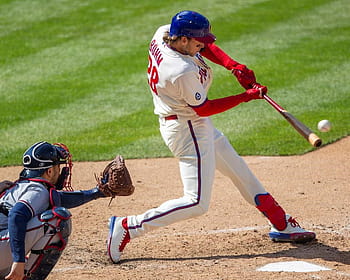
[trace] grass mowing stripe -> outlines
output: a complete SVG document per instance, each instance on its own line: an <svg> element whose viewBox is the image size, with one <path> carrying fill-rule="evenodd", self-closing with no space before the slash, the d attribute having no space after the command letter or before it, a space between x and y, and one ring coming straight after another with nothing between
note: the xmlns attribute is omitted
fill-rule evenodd
<svg viewBox="0 0 350 280"><path fill-rule="evenodd" d="M62 90L66 83L59 84L56 80L62 80L68 76L73 76L77 75L76 71L81 71L81 68L96 67L100 60L104 64L111 54L115 52L115 56L120 56L117 50L126 51L121 47L111 45L107 47L105 43L103 48L86 47L85 41L91 42L102 41L102 38L113 38L113 35L108 30L103 34L99 34L97 39L92 33L91 38L85 38L81 41L70 41L57 47L46 49L36 54L28 56L20 61L15 67L1 72L3 76L2 82L3 101L8 101L8 103L3 102L3 107L7 107L11 111L14 105L25 113L28 107L33 109L37 108L40 112L27 116L23 112L21 118L17 118L17 121L29 120L38 116L43 116L45 109L50 110L54 106L59 105L58 99L59 89ZM81 95L81 89L78 93L76 89L78 83L81 86L82 82L73 80L72 85L72 92L76 95ZM2 124L8 126L13 119L13 115L7 114L7 121ZM41 105L35 103L42 103L42 99L37 97L44 95L46 99L45 108ZM31 64L34 68L34 71L27 72L27 64ZM69 96L66 100L72 101L77 97ZM29 83L25 88L20 82ZM49 95L45 94L45 90L51 93ZM50 95L57 91L58 93L53 96ZM54 88L48 88L51 83ZM5 113L7 108L2 108ZM78 45L82 47L73 47ZM66 74L66 68L69 72ZM98 57L99 61L95 62ZM23 73L22 77L19 73ZM118 79L114 82L118 83Z"/></svg>
<svg viewBox="0 0 350 280"><path fill-rule="evenodd" d="M67 72L71 73L80 69L96 63L100 60L112 56L128 56L128 52L132 52L132 48L128 48L126 42L120 41L113 47L107 48L99 45L101 34L97 34L96 38L86 38L87 41L83 40L79 42L75 41L56 47L44 50L37 54L25 58L10 67L0 67L2 81L0 85L0 95L5 101L10 98L14 98L14 95L23 87L37 83L43 80L47 80L61 74ZM107 37L112 36L113 31L110 30L103 34ZM28 72L28 64L34 67ZM88 46L86 42L92 42ZM19 94L17 98L23 98Z"/></svg>
<svg viewBox="0 0 350 280"><path fill-rule="evenodd" d="M46 138L39 131L30 137L22 137L21 145L25 143L22 148L12 145L4 145L1 149L1 161L2 165L8 165L18 161L18 156L22 154L25 148L32 143L41 140L45 140L51 142L58 141L68 144L71 151L74 155L75 160L101 160L113 157L117 153L123 151L123 147L128 146L128 150L137 143L150 143L146 146L142 145L139 149L133 148L133 154L128 153L124 156L129 158L133 156L138 157L148 157L163 146L163 151L165 146L155 129L158 121L156 116L152 114L152 110L145 109L133 113L121 115L90 126L85 125L75 133L72 129L66 132L62 131L55 132L50 130L57 136L49 137L45 131ZM55 128L55 122L51 121L51 129ZM139 125L141 121L144 123L141 130ZM21 134L14 137L20 137L28 134ZM140 152L137 156L136 149ZM31 129L27 125L25 129ZM33 128L37 127L34 123ZM155 139L156 141L150 139Z"/></svg>
<svg viewBox="0 0 350 280"><path fill-rule="evenodd" d="M105 19L97 25L93 19L92 14L90 17L85 15L95 6L85 6L79 10L66 14L58 15L53 21L50 17L48 21L40 21L27 27L18 34L16 33L11 36L16 39L24 35L26 42L23 53L33 53L25 59L22 59L23 55L21 52L19 61L15 61L16 65L14 68L5 67L0 69L3 76L1 80L8 80L9 86L3 90L8 92L11 89L15 89L11 84L11 74L15 74L15 80L12 84L16 84L21 81L21 73L24 73L24 81L29 78L35 83L35 78L39 79L52 73L65 71L66 67L78 67L82 63L89 64L92 60L108 54L105 53L121 50L128 52L130 46L138 42L146 46L157 25L153 26L150 24L146 26L143 24L153 18L152 14L145 13L138 17L138 21L135 22L133 15L135 9L126 9L124 12L118 11L118 15L115 20L109 16L107 22ZM2 49L3 56L8 60L13 51L7 47ZM78 16L85 17L81 19L85 25L80 25L74 26L72 19L76 20ZM33 69L32 74L28 77L26 74L29 64ZM170 16L169 14L167 20L162 23L166 23L170 21ZM125 34L133 34L132 37L125 36ZM7 45L5 39L3 37L3 44ZM28 33L34 36L25 36ZM65 61L70 59L69 64ZM163 9L162 13L168 9ZM57 60L52 60L54 56ZM8 49L8 55L5 54ZM92 18L89 20L84 18ZM89 56L89 53L94 54Z"/></svg>
<svg viewBox="0 0 350 280"><path fill-rule="evenodd" d="M245 9L250 9L257 4L266 2L266 0L253 0L249 1L243 0L234 0L236 1L228 0L204 0L200 1L194 0L187 1L182 1L185 2L181 6L177 3L171 8L168 17L168 21L176 13L182 10L193 10L201 13L209 19L213 28L217 29L219 26L215 27L215 24L212 23L218 18L222 18L223 16L231 20L233 19L232 14L240 12Z"/></svg>
<svg viewBox="0 0 350 280"><path fill-rule="evenodd" d="M52 76L68 71L73 71L80 68L95 62L96 59L102 59L102 58L118 52L118 50L124 53L130 49L126 47L127 44L131 45L130 41L126 43L124 38L120 42L115 42L110 38L116 38L123 33L129 33L123 24L123 28L118 31L118 26L114 26L103 33L93 34L77 40L71 40L58 46L42 50L17 62L13 67L7 66L0 68L1 78L2 82L0 84L1 89L0 94L4 101L8 99L16 101L23 98L24 91L22 83L36 83L42 80L47 80ZM146 44L148 38L140 38L140 35L136 33L136 37L142 44ZM12 94L19 91L21 89L21 95ZM139 23L145 22L141 17ZM29 65L33 68L28 72ZM133 24L132 28L136 28ZM135 30L142 30L138 28Z"/></svg>
<svg viewBox="0 0 350 280"><path fill-rule="evenodd" d="M264 37L260 36L261 33L275 25L296 17L301 13L309 11L320 5L328 2L331 0L309 1L289 1L269 0L271 1L258 2L243 9L237 10L233 8L230 16L223 14L212 22L213 30L217 36L219 41L222 42L233 40L240 40L242 36L244 38L249 35L255 38L253 40L248 42L248 44L240 45L243 50L250 45L256 45L260 43L256 41L264 40Z"/></svg>
<svg viewBox="0 0 350 280"><path fill-rule="evenodd" d="M130 151L130 147L134 147L134 143L138 141L143 141L150 137L158 136L158 132L154 129L157 127L158 121L157 117L151 113L153 111L147 108L103 122L98 126L91 127L73 135L65 135L61 137L62 141L70 141L72 148L77 148L77 150L83 150L83 153L77 153L76 160L100 160L104 158L110 158L122 148L127 146ZM138 157L143 157L147 149L143 144L142 149L144 152L140 153ZM130 153L126 153L126 157L130 157ZM143 123L141 131L140 129L140 123ZM152 144L153 148L157 148L153 142Z"/></svg>
<svg viewBox="0 0 350 280"><path fill-rule="evenodd" d="M18 57L20 58L26 55L37 53L41 50L65 43L67 41L76 40L83 38L93 33L102 33L108 28L113 27L121 32L119 37L109 37L107 40L113 42L113 38L121 38L125 41L130 37L126 34L133 34L137 35L137 32L147 32L147 27L152 28L152 24L145 26L144 23L161 17L155 17L147 11L156 9L164 14L168 9L169 4L164 3L164 1L129 1L125 2L117 1L113 2L107 0L103 1L75 1L72 3L65 3L69 1L53 1L46 3L42 3L42 1L21 1L17 6L15 2L9 7L4 7L4 11L9 9L9 12L0 12L0 16L3 20L6 31L1 37L0 51L4 54L0 59L0 63L8 62ZM127 32L130 26L133 31ZM14 44L15 48L8 48ZM148 31L153 33L153 28ZM137 25L143 28L136 28ZM139 35L133 38L138 39Z"/></svg>
<svg viewBox="0 0 350 280"><path fill-rule="evenodd" d="M239 36L239 38L234 38L230 35L231 40L221 43L222 47L230 52L231 49L237 59L243 60L252 65L258 64L260 58L259 53L263 56L268 55L273 56L275 52L281 52L284 48L288 48L296 42L317 36L319 31L321 31L325 28L344 26L348 26L347 9L343 9L347 5L347 0L341 0L337 1L332 1L323 5L311 9L306 12L302 9L298 10L294 15L284 17L284 13L280 20L273 23L273 25L267 24L260 24L261 31L257 33L254 32ZM220 42L224 39L221 37ZM325 2L320 0L320 3ZM303 2L298 2L302 5ZM265 20L268 22L268 18Z"/></svg>
<svg viewBox="0 0 350 280"><path fill-rule="evenodd" d="M241 52L246 59L241 62L245 63L249 60L248 65L254 69L259 81L269 86L270 93L274 94L277 89L289 86L303 81L306 75L312 74L323 71L329 67L347 60L347 47L349 43L348 37L344 36L347 32L342 26L347 25L346 16L342 9L344 1L338 1L334 5L328 4L316 8L306 13L304 11L295 18L290 18L267 29L259 35L262 39L258 45L252 44L255 36L251 35L242 36L238 41L225 42L223 45L225 49L230 50L239 57ZM226 70L214 66L217 77L213 84L212 89L213 96L220 96L227 92L227 88L232 88L234 92L238 92L242 89L232 82ZM321 18L323 21L322 25L319 21L314 21L313 18ZM303 21L303 24L293 24L301 21ZM244 49L240 48L240 45L245 45ZM331 13L326 17L324 13ZM328 40L330 35L333 40ZM345 51L339 53L342 48Z"/></svg>
<svg viewBox="0 0 350 280"><path fill-rule="evenodd" d="M81 130L97 125L107 119L110 119L134 112L145 106L151 106L151 102L148 91L144 92L134 92L133 88L134 84L128 85L127 84L122 87L115 85L114 87L98 90L87 95L82 98L68 103L64 106L60 108L52 108L40 116L34 119L28 121L24 120L16 126L9 126L1 131L9 137L17 138L21 134L25 135L29 134L27 138L39 138L48 135L62 135L67 133L67 129L72 131L72 133L77 133ZM136 74L130 77L136 84L144 81L144 75ZM36 127L41 127L42 130L34 134L30 131ZM69 127L66 126L69 121Z"/></svg>
<svg viewBox="0 0 350 280"><path fill-rule="evenodd" d="M17 31L22 29L26 29L34 23L39 21L43 21L54 18L58 18L62 17L65 13L70 13L74 10L80 9L85 6L92 2L96 2L98 0L92 1L73 1L65 0L45 1L45 3L40 0L36 0L24 1L21 0L17 1L7 1L6 5L3 0L1 1L0 10L0 19L2 23L0 26L0 38L12 32Z"/></svg>
<svg viewBox="0 0 350 280"><path fill-rule="evenodd" d="M107 106L110 104L118 105L118 98L123 99L125 95L130 96L130 92L133 92L140 96L137 100L130 100L133 108L145 103L143 99L149 94L143 94L149 92L146 80L146 61L138 66L143 68L141 73L133 72L134 68L129 67L129 61L136 55L133 52L132 56L121 56L107 57L96 62L84 68L78 69L74 72L65 72L60 75L53 76L51 79L45 80L22 89L14 99L14 94L8 94L9 101L0 103L0 109L3 121L0 123L0 127L5 128L10 126L14 126L21 122L26 122L50 113L50 110L68 107L69 103L80 102L79 99L88 98L87 95L100 95L101 101L95 104L99 104L102 112L110 110ZM15 106L17 114L12 113ZM87 103L82 100L82 105ZM103 97L102 95L107 95L110 97Z"/></svg>

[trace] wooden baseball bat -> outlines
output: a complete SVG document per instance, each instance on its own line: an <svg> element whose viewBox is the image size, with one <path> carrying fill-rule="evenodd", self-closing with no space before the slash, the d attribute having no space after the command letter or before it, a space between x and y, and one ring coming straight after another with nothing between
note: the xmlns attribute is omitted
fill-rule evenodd
<svg viewBox="0 0 350 280"><path fill-rule="evenodd" d="M305 125L296 118L290 113L278 104L270 97L265 94L264 96L263 96L265 100L281 114L295 129L298 133L304 137L312 146L317 147L321 146L322 142L322 140L311 130Z"/></svg>

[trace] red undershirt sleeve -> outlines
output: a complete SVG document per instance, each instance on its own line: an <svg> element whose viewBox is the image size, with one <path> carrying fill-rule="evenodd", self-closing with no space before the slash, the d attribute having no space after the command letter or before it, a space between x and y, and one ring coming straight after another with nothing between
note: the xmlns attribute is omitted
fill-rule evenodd
<svg viewBox="0 0 350 280"><path fill-rule="evenodd" d="M221 49L216 45L213 43L209 44L207 44L204 49L201 50L200 54L211 61L215 63L224 67L229 70L233 70L234 67L240 63L234 60Z"/></svg>
<svg viewBox="0 0 350 280"><path fill-rule="evenodd" d="M236 106L243 102L247 102L251 100L251 98L248 94L244 93L236 95L235 95L222 98L218 99L210 100L207 99L205 102L198 106L191 106L191 107L198 115L202 117L206 117L223 112Z"/></svg>

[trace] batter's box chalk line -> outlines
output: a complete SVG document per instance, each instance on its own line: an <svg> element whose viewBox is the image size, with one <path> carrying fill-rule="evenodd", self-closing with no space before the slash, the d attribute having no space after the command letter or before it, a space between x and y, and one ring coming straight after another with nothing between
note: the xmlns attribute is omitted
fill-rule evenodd
<svg viewBox="0 0 350 280"><path fill-rule="evenodd" d="M69 271L80 270L87 269L82 266L75 266L73 267L69 267L55 268L54 267L53 272L64 272Z"/></svg>
<svg viewBox="0 0 350 280"><path fill-rule="evenodd" d="M207 230L201 230L185 232L175 232L171 234L166 233L164 234L157 234L159 233L146 235L145 238L156 238L160 236L186 236L201 235L205 235L224 234L237 232L258 231L264 229L271 228L267 225L263 226L247 227L235 228L227 229Z"/></svg>
<svg viewBox="0 0 350 280"><path fill-rule="evenodd" d="M251 226L236 228L223 229L209 230L201 230L185 232L175 232L171 234L167 233L151 233L143 237L148 238L157 238L160 236L183 236L204 235L208 235L223 234L241 232L258 231L266 229L268 229L271 227L269 225L266 225L262 226ZM310 228L327 233L335 234L343 236L346 236L350 234L350 227L346 227L339 230L334 230L321 226L314 225L314 226L310 225L306 225L305 228Z"/></svg>
<svg viewBox="0 0 350 280"><path fill-rule="evenodd" d="M350 226L345 227L338 230L334 230L323 226L318 225L314 225L316 226L311 227L316 230L325 232L326 233L336 234L338 235L345 236L350 234Z"/></svg>

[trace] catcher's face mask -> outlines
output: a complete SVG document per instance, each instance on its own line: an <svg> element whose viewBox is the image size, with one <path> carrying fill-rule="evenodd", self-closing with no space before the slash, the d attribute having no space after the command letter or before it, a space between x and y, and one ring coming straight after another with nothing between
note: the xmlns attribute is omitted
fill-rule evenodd
<svg viewBox="0 0 350 280"><path fill-rule="evenodd" d="M67 146L61 143L54 143L53 145L56 149L59 160L59 164L65 164L65 166L61 167L61 172L56 184L56 189L59 190L65 189L67 191L74 191L71 185L72 165L73 167L72 161L72 157Z"/></svg>

